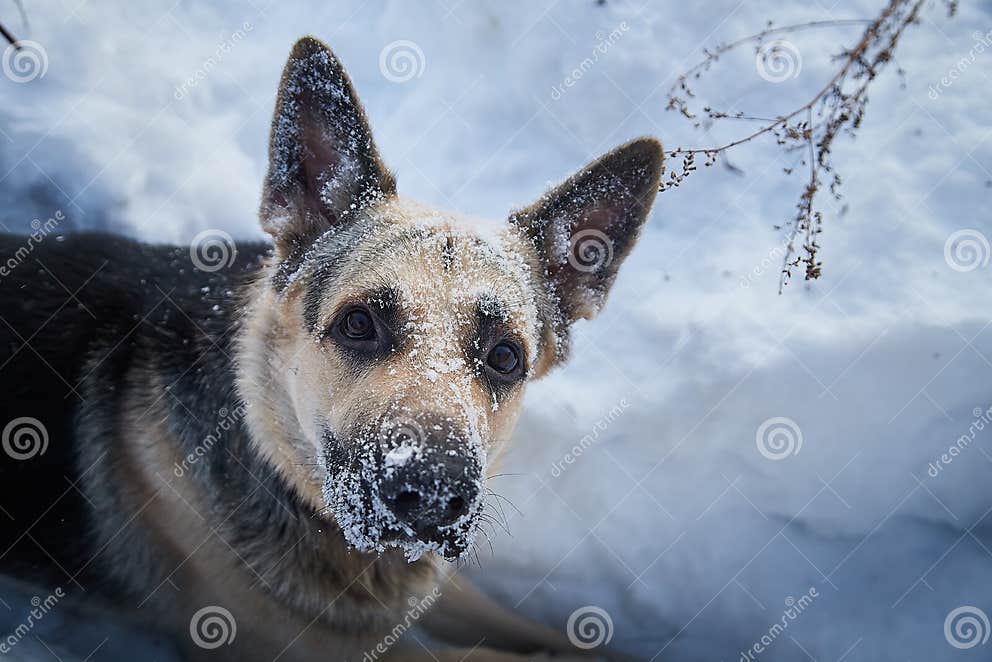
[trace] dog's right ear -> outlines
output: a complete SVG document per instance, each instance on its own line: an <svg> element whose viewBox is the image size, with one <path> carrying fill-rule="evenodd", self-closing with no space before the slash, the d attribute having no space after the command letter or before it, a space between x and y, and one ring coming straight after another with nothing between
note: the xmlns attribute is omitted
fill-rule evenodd
<svg viewBox="0 0 992 662"><path fill-rule="evenodd" d="M304 37L294 45L282 75L271 132L268 171L265 181L260 213L261 228L273 237L279 257L286 257L327 231L348 222L356 210L373 201L395 193L394 180L381 161L371 135L367 120L349 79L339 61L326 45L313 37Z"/></svg>

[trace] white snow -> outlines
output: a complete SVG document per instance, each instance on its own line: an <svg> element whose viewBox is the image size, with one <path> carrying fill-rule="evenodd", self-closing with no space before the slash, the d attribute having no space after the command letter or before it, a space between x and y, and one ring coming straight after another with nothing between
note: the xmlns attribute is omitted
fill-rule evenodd
<svg viewBox="0 0 992 662"><path fill-rule="evenodd" d="M384 458L384 463L387 468L399 466L403 466L414 456L414 447L411 445L405 445L394 448L387 453Z"/></svg>
<svg viewBox="0 0 992 662"><path fill-rule="evenodd" d="M513 538L499 533L474 575L499 601L559 627L582 605L597 605L611 615L614 646L651 659L735 660L780 619L788 601L816 589L818 597L761 656L761 660L886 660L985 659L992 644L960 652L944 639L944 619L953 609L971 604L992 615L992 457L988 430L973 423L992 403L991 265L958 272L945 259L945 241L954 232L972 227L992 239L992 146L988 120L989 48L947 86L939 83L992 27L990 7L961 2L960 16L949 22L935 3L896 51L908 87L889 69L876 82L859 141L838 140L833 157L844 180L842 203L822 199L824 278L808 286L795 279L783 297L776 294L782 237L771 227L790 217L803 183L780 172L794 163L768 144L748 146L729 156L744 177L719 167L695 173L678 189L663 193L601 316L576 326L572 361L529 391L514 450L488 484L522 511L503 505ZM663 93L675 75L700 59L702 47L758 31L770 17L778 24L871 16L885 3L854 0L828 4L716 1L703 4L608 2L370 3L247 5L231 2L169 6L29 3L30 31L9 11L2 18L11 31L44 44L50 64L45 77L20 85L0 76L3 222L11 231L27 231L31 220L65 210L66 228L107 228L148 239L187 242L204 228L220 228L239 238L263 236L256 222L276 82L292 42L307 32L326 40L344 63L365 103L383 159L397 173L400 192L471 215L499 219L601 153L637 135L655 134L668 146L708 146L751 125L740 122L697 133L665 107ZM761 115L790 110L830 77L830 56L855 40L858 27L796 34L803 67L798 78L774 85L756 75L753 50L726 56L699 88L712 103ZM378 69L380 50L400 38L418 43L428 66L406 83L391 82ZM790 418L803 433L802 451L779 461L764 457L754 436L764 420ZM233 46L180 100L174 92L226 42ZM622 21L629 27L590 68L581 63ZM941 460L971 428L976 436L946 463ZM598 424L622 401L631 404L602 431ZM235 43L230 36L247 22L254 27ZM566 471L551 473L572 452ZM562 85L577 68L583 77Z"/></svg>

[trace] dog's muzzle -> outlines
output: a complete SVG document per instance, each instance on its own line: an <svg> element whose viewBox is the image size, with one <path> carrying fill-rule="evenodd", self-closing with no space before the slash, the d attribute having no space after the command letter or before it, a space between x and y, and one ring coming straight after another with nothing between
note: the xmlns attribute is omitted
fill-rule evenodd
<svg viewBox="0 0 992 662"><path fill-rule="evenodd" d="M347 541L361 551L382 551L387 547L400 547L411 562L431 550L453 561L472 547L483 508L482 490L485 460L481 441L453 427L449 419L438 416L422 416L417 419L386 420L374 429L355 435L351 444L345 444L329 433L325 437L325 463L328 470L323 492Z"/></svg>

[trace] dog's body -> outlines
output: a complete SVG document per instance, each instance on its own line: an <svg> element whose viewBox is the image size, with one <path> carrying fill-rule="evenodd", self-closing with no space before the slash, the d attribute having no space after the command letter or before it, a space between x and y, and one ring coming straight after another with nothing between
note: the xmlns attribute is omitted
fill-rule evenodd
<svg viewBox="0 0 992 662"><path fill-rule="evenodd" d="M190 654L243 660L417 657L418 646L378 648L390 633L442 597L422 624L443 640L476 648L471 659L504 659L491 649L573 651L566 638L501 610L446 571L438 556L453 559L471 552L485 503L487 474L512 432L526 379L538 377L565 358L569 323L597 311L651 204L661 168L660 146L652 140L636 141L608 155L493 232L402 199L381 163L348 79L325 46L304 38L290 56L277 105L261 220L275 245L242 243L222 270L197 268L188 247L150 246L103 234L46 239L24 254L22 237L0 239L2 258L24 256L0 278L0 373L5 389L0 425L27 417L41 422L47 441L43 452L30 453L11 439L15 452L0 455L2 505L14 524L2 527L0 570L134 612L175 633L192 633L191 621L204 608L224 608L238 628L233 641L204 646L201 635L184 636ZM575 239L585 231L608 239L609 258L586 268Z"/></svg>

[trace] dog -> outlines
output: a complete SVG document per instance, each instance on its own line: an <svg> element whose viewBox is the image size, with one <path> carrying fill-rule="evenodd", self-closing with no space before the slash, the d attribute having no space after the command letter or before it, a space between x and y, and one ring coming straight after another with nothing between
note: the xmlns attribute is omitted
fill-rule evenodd
<svg viewBox="0 0 992 662"><path fill-rule="evenodd" d="M259 222L272 241L213 246L231 253L221 270L198 263L189 246L150 245L107 234L83 233L39 240L5 234L0 242L0 366L4 443L0 477L5 523L0 541L0 569L6 575L62 589L68 598L104 605L173 634L191 660L512 660L589 655L561 634L500 607L455 573L456 562L473 552L490 495L485 483L508 445L527 385L567 359L571 324L597 315L647 216L662 176L663 149L654 138L636 139L606 154L497 226L461 217L403 198L378 153L364 111L338 58L316 38L297 41L282 74L273 120ZM440 645L435 651L397 637L413 620Z"/></svg>

